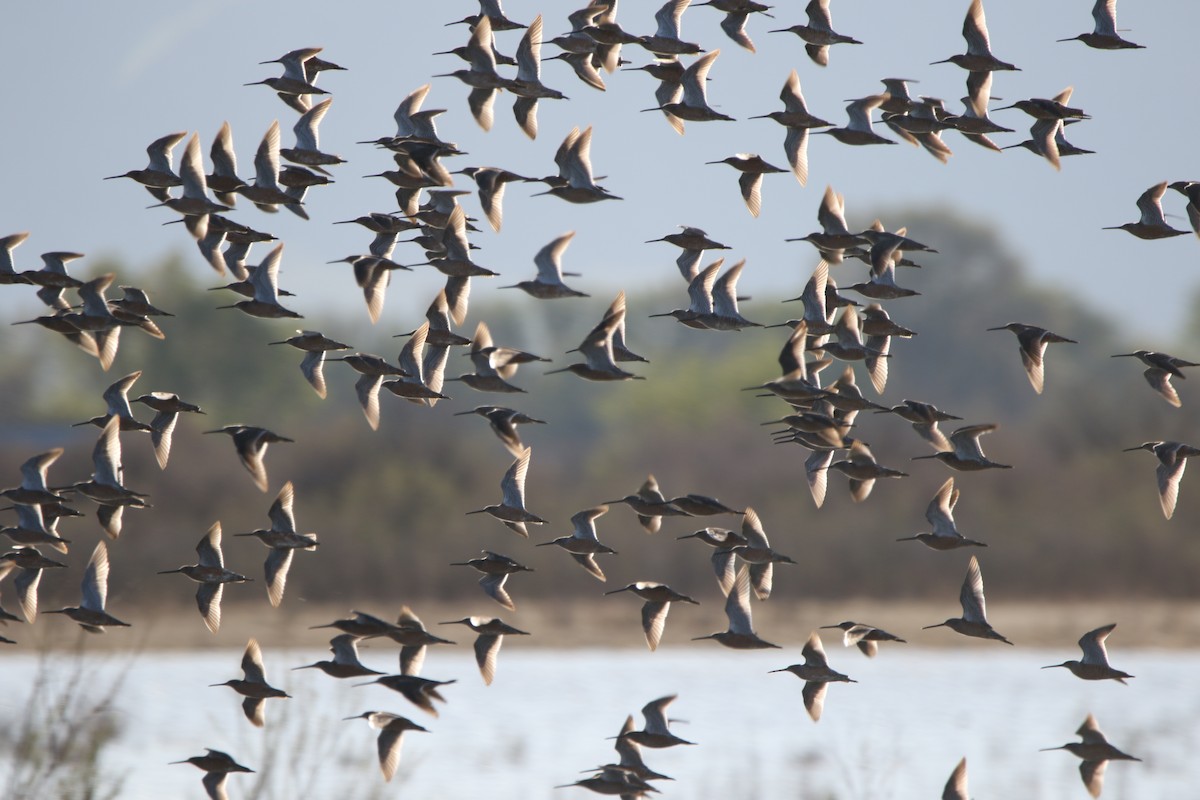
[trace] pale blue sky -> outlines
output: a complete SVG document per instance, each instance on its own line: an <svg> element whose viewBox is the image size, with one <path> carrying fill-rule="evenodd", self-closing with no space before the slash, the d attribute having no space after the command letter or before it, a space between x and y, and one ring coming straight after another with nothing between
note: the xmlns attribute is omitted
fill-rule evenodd
<svg viewBox="0 0 1200 800"><path fill-rule="evenodd" d="M469 153L449 166L496 165L538 176L554 172L553 153L571 126L594 125L593 164L607 187L627 200L577 207L550 197L529 197L541 187L510 186L503 233L476 233L479 262L504 274L496 285L529 277L535 250L568 229L579 232L566 255L567 268L584 274L577 287L595 294L596 316L618 287L629 291L636 314L639 287L678 286L673 247L641 244L685 223L702 227L749 261L740 288L749 294L796 294L816 262L811 248L781 241L816 229L815 213L826 183L845 194L851 224L865 225L872 209L890 209L889 228L905 224L903 209L937 204L994 224L1038 279L1073 288L1086 301L1154 336L1169 337L1197 285L1200 243L1190 236L1151 243L1099 228L1137 219L1136 197L1154 182L1200 177L1195 145L1200 114L1187 96L1200 4L1188 2L1121 3L1119 23L1146 51L1105 52L1055 40L1091 30L1090 2L987 2L993 50L1024 71L996 74L994 106L1075 86L1073 101L1095 117L1070 129L1071 140L1098 154L1065 160L1061 174L1024 149L995 154L947 133L954 155L945 167L909 145L853 149L821 136L810 144L810 182L804 189L789 175L766 176L762 217L751 218L739 198L733 169L703 164L737 152L756 152L784 166L783 129L768 120L745 119L780 107L777 95L790 69L797 68L812 112L843 125L845 100L877 92L883 76L917 78L912 92L943 97L957 112L967 73L953 65L928 63L963 51L963 2L873 3L833 0L834 27L866 44L835 47L824 70L808 61L796 36L766 32L803 21L802 3L778 4L774 19L751 18L749 29L759 53L744 52L720 32L718 11L694 6L683 17L684 37L722 51L710 74L709 101L739 122L688 124L687 136L677 136L658 115L637 113L653 104L654 80L638 72L609 75L605 94L584 86L560 61L546 64L542 79L572 98L540 103L540 138L530 142L515 126L506 94L497 99L495 129L483 133L466 112L466 87L452 79L435 79L425 108L447 108L438 130ZM258 65L295 47L321 45L325 56L351 70L321 76L335 102L321 129L322 147L351 161L336 170L337 184L309 194L310 223L286 213L268 216L242 202L234 218L278 236L286 245L281 282L299 295L293 306L311 316L326 303L361 314L360 295L344 268L323 263L365 249L370 235L356 226L330 226L333 221L395 208L389 184L360 176L391 167L387 154L354 141L391 134L396 103L435 73L458 69L457 58L429 54L466 42L467 28L441 24L475 10L467 1L434 3L357 2L335 9L320 2L27 3L11 9L0 63L7 78L4 147L0 149L0 232L32 231L17 255L19 269L37 268L39 252L62 249L118 257L134 268L178 248L206 283L211 277L181 226L160 226L175 217L130 181L101 181L103 176L145 166L145 144L171 131L199 131L205 153L222 120L230 120L242 174L251 175L254 148L271 121L280 119L287 147L295 115L265 87L241 85L279 73L276 65ZM430 268L395 276L381 325L406 331L441 281ZM570 4L509 0L505 11L524 22L545 11L547 39L565 31ZM618 19L629 30L652 34L655 3L625 0ZM40 313L36 299L11 288L0 299L11 319ZM1030 118L1015 109L992 115L1019 132L995 137L1003 145L1025 139ZM1166 208L1184 228L1183 197L1170 192ZM499 33L499 50L512 54L521 33ZM648 54L634 46L623 53L637 66L648 62ZM421 260L412 245L397 251L399 261ZM753 318L784 317L759 305ZM474 197L465 200L469 214L480 215Z"/></svg>

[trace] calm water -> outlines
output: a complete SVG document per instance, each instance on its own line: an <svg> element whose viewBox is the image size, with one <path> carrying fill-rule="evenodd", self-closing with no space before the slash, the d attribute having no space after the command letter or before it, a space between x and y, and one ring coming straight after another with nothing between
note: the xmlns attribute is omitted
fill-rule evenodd
<svg viewBox="0 0 1200 800"><path fill-rule="evenodd" d="M676 779L658 784L666 798L863 798L903 800L938 797L950 772L962 755L968 758L971 795L980 798L1087 798L1072 754L1037 750L1067 743L1088 712L1093 712L1112 743L1146 762L1109 764L1104 798L1200 797L1199 652L1119 651L1115 664L1139 677L1127 686L1079 681L1064 670L1038 670L1076 654L980 646L934 653L893 645L872 662L839 646L828 648L832 665L860 682L830 686L822 720L814 725L803 710L800 681L789 674L766 674L800 659L798 651L742 652L694 647L649 651L523 649L511 640L504 645L495 684L485 688L466 647L436 649L426 658L425 676L459 682L443 689L448 702L435 720L383 686L358 687L311 670L288 671L326 656L321 652L266 650L267 678L295 698L268 702L266 730L251 728L232 689L206 685L239 676L240 650L88 657L89 680L99 689L124 673L116 705L120 738L104 757L107 771L125 776L123 798L204 798L200 772L187 765L167 766L212 746L265 773L266 785L256 787L256 776L231 775L230 797L325 797L485 798L499 800L587 797L583 788L554 789L580 778L579 771L614 759L610 741L629 714L657 696L679 694L670 711L676 732L699 746L643 751L649 766ZM362 720L340 721L369 709L405 714L432 732L406 734L400 769L391 785L384 785L375 760L375 734ZM24 706L11 687L30 685L39 668L36 656L8 655L2 660L6 691L0 723L8 727ZM363 661L378 668L395 667L393 650L380 645L363 651ZM54 668L54 681L75 680L78 672L70 655ZM0 792L8 768L0 751Z"/></svg>

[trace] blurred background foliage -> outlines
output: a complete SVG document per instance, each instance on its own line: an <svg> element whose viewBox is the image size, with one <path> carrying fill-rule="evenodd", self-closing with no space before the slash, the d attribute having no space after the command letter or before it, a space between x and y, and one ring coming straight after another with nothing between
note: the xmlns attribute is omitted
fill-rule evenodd
<svg viewBox="0 0 1200 800"><path fill-rule="evenodd" d="M491 396L448 381L449 401L422 408L384 393L381 430L369 430L353 397L354 372L340 363L326 364L329 399L319 400L299 374L300 351L266 344L292 335L292 326L213 309L233 295L206 291L213 277L199 272L193 254L134 272L121 263L91 263L91 274L116 269L119 283L134 281L175 317L164 319L165 342L125 330L117 362L108 374L60 337L35 326L9 327L0 367L0 471L16 486L20 462L51 446L68 448L50 473L53 485L87 479L96 428L70 425L103 412L103 388L131 370L144 370L132 393L173 390L208 413L180 418L169 468L157 469L146 434L123 433L126 485L151 495L152 509L127 512L121 539L112 546L112 595L126 602L190 598L191 586L154 572L194 561L193 547L215 519L224 524L227 565L261 581L262 546L230 534L267 526L266 512L283 481L295 482L297 525L320 536L320 551L295 558L284 603L471 599L473 605L497 611L479 592L474 571L449 565L490 548L536 568L520 581L519 598L593 597L602 587L554 548L534 548L488 517L464 513L499 500L499 480L512 460L480 417L452 415L484 404L511 405L550 423L521 429L533 451L527 507L551 522L533 532L533 543L569 533L573 512L633 492L653 472L669 497L697 491L759 512L774 546L799 562L776 573L776 592L783 597L944 598L957 592L963 553L942 554L893 539L927 529L923 514L930 497L951 472L933 461L909 461L930 451L905 422L891 415L860 414L855 436L869 442L880 462L912 473L907 479L880 481L866 503L851 504L842 475L831 473L826 507L815 509L805 484L802 448L773 444L764 422L788 413L784 403L742 390L778 376L776 358L786 330L708 333L646 316L684 304L684 287L673 275L673 252L646 251L646 275L673 279L657 291L629 287L628 343L652 362L632 367L648 380L598 385L526 365L513 380L529 394ZM924 269L901 271L897 281L922 295L887 304L893 318L920 335L893 343L887 392L877 399L861 370L858 382L871 397L892 405L905 398L930 402L970 423L998 422L1001 429L982 440L987 453L1014 470L954 474L963 495L955 513L963 534L993 545L980 553L991 586L1022 598L1196 597L1199 566L1200 490L1186 476L1174 520L1163 520L1156 496L1153 455L1120 451L1154 439L1194 440L1199 398L1187 381L1178 384L1184 408L1171 408L1144 384L1138 361L1108 356L1145 347L1199 359L1200 301L1177 341L1131 341L1120 319L1104 319L1073 300L1070 287L1035 286L1025 278L1020 256L1006 249L988 229L945 210L889 209L883 218L905 219L911 235L941 252L912 254ZM707 524L735 526L735 518L667 519L659 535L645 535L630 509L619 505L598 521L600 537L620 554L602 561L612 587L640 578L664 581L689 594L715 593L706 547L674 539ZM612 298L544 302L478 287L464 333L486 318L497 343L544 354L560 367ZM780 251L777 263L746 266L776 273L779 297L756 296L741 306L747 317L770 325L800 311L778 301L798 294L817 260L805 245ZM359 311L303 320L304 326L393 360L404 340L391 338L421 321L390 318L373 328ZM271 446L267 459L272 492L260 495L238 463L228 438L201 433L233 422L264 426L297 441ZM1023 373L1013 335L984 329L1014 321L1040 325L1080 341L1049 348L1045 395L1035 396ZM47 575L42 584L44 609L77 597L79 572L100 533L90 505L80 502L88 518L64 520L60 531L73 542L70 574ZM226 603L262 602L261 588L233 587ZM862 266L850 261L832 272L843 286L861 279ZM471 370L463 349L451 352L447 377ZM330 272L331 292L353 289L349 275ZM405 293L405 274L395 273L389 293ZM282 285L291 270L325 268L284 262ZM31 296L25 314L41 313Z"/></svg>

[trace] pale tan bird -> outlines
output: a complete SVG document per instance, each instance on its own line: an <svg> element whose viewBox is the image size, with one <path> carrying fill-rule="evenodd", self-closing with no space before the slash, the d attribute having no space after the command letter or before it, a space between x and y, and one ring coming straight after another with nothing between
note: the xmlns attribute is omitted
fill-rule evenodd
<svg viewBox="0 0 1200 800"><path fill-rule="evenodd" d="M932 454L913 457L912 460L935 459L958 471L975 471L994 468L1011 469L1010 465L1001 464L990 459L985 455L979 442L980 437L997 429L1000 425L993 423L962 426L951 433L949 443L953 449Z"/></svg>
<svg viewBox="0 0 1200 800"><path fill-rule="evenodd" d="M1094 25L1093 31L1057 41L1062 42L1079 40L1091 48L1108 50L1127 49L1144 49L1144 46L1133 43L1121 37L1116 26L1116 10L1117 0L1096 0L1092 10Z"/></svg>
<svg viewBox="0 0 1200 800"><path fill-rule="evenodd" d="M590 203L610 199L622 199L595 183L590 156L593 128L589 126L581 132L577 127L571 130L556 152L555 161L559 169L559 175L551 181L551 189L538 194L556 196L573 203Z"/></svg>
<svg viewBox="0 0 1200 800"><path fill-rule="evenodd" d="M637 492L615 500L604 501L608 504L625 503L637 513L639 521L648 533L656 533L661 527L662 516L690 516L668 500L662 492L654 475L650 473Z"/></svg>
<svg viewBox="0 0 1200 800"><path fill-rule="evenodd" d="M269 444L277 442L295 442L291 438L284 437L264 428L237 424L203 432L207 434L216 433L225 433L231 436L239 459L244 467L250 474L255 485L264 493L268 491L269 485L264 458Z"/></svg>
<svg viewBox="0 0 1200 800"><path fill-rule="evenodd" d="M122 622L108 613L105 609L108 588L109 564L106 544L102 539L97 544L88 563L81 586L82 598L80 606L47 611L46 613L63 614L78 623L82 628L90 633L104 633L104 627L113 626L131 627L128 623Z"/></svg>
<svg viewBox="0 0 1200 800"><path fill-rule="evenodd" d="M579 352L584 356L585 362L572 364L560 369L550 370L546 374L569 372L589 381L606 381L643 380L643 376L636 375L618 366L617 361L647 361L624 346L624 326L627 313L623 290L617 296L599 323L593 327L578 347L568 352Z"/></svg>
<svg viewBox="0 0 1200 800"><path fill-rule="evenodd" d="M1200 454L1200 449L1184 443L1172 441L1155 441L1143 443L1136 447L1124 449L1128 452L1143 450L1154 453L1159 460L1156 475L1161 508L1165 517L1171 519L1177 503L1180 483L1186 467L1187 459Z"/></svg>
<svg viewBox="0 0 1200 800"><path fill-rule="evenodd" d="M272 345L289 345L306 352L300 367L302 373L319 397L323 399L328 395L323 370L327 351L350 350L350 346L329 338L317 331L305 330L297 330L296 335L284 340L268 343Z"/></svg>
<svg viewBox="0 0 1200 800"><path fill-rule="evenodd" d="M245 716L256 727L263 727L265 722L265 700L272 698L291 698L286 692L271 686L267 683L261 649L257 641L251 637L244 652L241 663L241 668L244 674L244 679L231 679L225 682L209 686L228 686L245 697L242 705Z"/></svg>
<svg viewBox="0 0 1200 800"><path fill-rule="evenodd" d="M1044 387L1044 357L1047 346L1051 343L1077 343L1077 341L1062 336L1040 327L1026 324L1013 322L999 327L988 328L989 331L1006 330L1011 331L1017 336L1022 362L1030 382L1036 393L1041 394Z"/></svg>
<svg viewBox="0 0 1200 800"><path fill-rule="evenodd" d="M1135 677L1110 666L1105 645L1105 641L1115 628L1116 622L1087 632L1077 641L1083 653L1082 660L1069 660L1059 664L1043 667L1043 669L1062 667L1066 668L1075 676L1085 680L1099 680L1112 679L1124 684L1126 678Z"/></svg>
<svg viewBox="0 0 1200 800"><path fill-rule="evenodd" d="M196 593L196 600L199 611L208 629L214 634L219 630L221 615L220 606L224 583L245 582L251 580L245 576L225 568L221 546L222 530L219 521L214 523L197 545L198 563L160 572L158 574L180 573L201 584Z"/></svg>
<svg viewBox="0 0 1200 800"><path fill-rule="evenodd" d="M151 441L153 445L156 460L161 469L165 469L169 458L173 439L173 434L180 413L206 414L199 406L186 402L175 393L154 391L140 396L129 401L141 403L153 409L156 413L150 424Z"/></svg>
<svg viewBox="0 0 1200 800"><path fill-rule="evenodd" d="M802 651L803 664L795 664L770 672L790 672L805 681L802 695L805 707L811 719L815 722L819 721L823 711L823 705L828 683L833 682L857 682L830 668L819 635L813 630Z"/></svg>
<svg viewBox="0 0 1200 800"><path fill-rule="evenodd" d="M1014 644L994 630L987 620L982 574L976 557L972 556L968 566L968 570L960 592L960 601L963 611L962 617L948 619L942 623L923 627L927 629L945 626L960 634L977 638L998 640L1010 645Z"/></svg>
<svg viewBox="0 0 1200 800"><path fill-rule="evenodd" d="M1010 70L1020 71L1018 67L997 58L991 52L989 35L982 0L972 0L963 23L962 34L967 44L966 54L955 55L932 64L952 63L971 72L980 72Z"/></svg>
<svg viewBox="0 0 1200 800"><path fill-rule="evenodd" d="M812 115L808 110L801 88L798 73L793 68L780 94L780 98L784 104L784 111L777 111L751 118L765 118L772 119L787 128L784 146L793 174L802 186L806 185L808 177L808 160L807 156L808 132L810 128L831 127L831 123Z"/></svg>
<svg viewBox="0 0 1200 800"><path fill-rule="evenodd" d="M528 538L527 524L544 524L545 520L526 510L525 503L525 485L531 454L531 447L526 447L506 472L501 482L502 502L469 512L466 514L486 513L500 520L509 528L520 535Z"/></svg>
<svg viewBox="0 0 1200 800"><path fill-rule="evenodd" d="M827 66L829 62L829 46L836 44L863 44L852 37L836 33L833 29L829 5L830 0L810 0L805 10L808 20L808 25L794 25L788 28L769 32L788 32L796 34L805 42L805 49L811 60L819 66Z"/></svg>
<svg viewBox="0 0 1200 800"><path fill-rule="evenodd" d="M641 730L624 731L616 738L634 742L640 746L655 748L664 748L679 745L691 745L695 743L683 739L670 732L665 709L676 699L678 695L669 695L647 703L642 709L645 727Z"/></svg>
<svg viewBox="0 0 1200 800"><path fill-rule="evenodd" d="M695 638L692 640L713 639L725 646L735 649L750 649L779 648L779 646L765 641L758 636L753 629L750 604L750 577L748 565L743 565L737 573L734 587L727 595L725 609L729 624L727 630Z"/></svg>
<svg viewBox="0 0 1200 800"><path fill-rule="evenodd" d="M695 122L720 120L732 122L733 118L714 109L708 104L706 87L708 73L720 53L720 49L714 49L699 58L685 69L681 78L682 96L680 100L663 104L643 111L652 111L657 110L669 113L682 120Z"/></svg>
<svg viewBox="0 0 1200 800"><path fill-rule="evenodd" d="M240 772L253 773L254 770L239 764L233 757L224 752L208 748L204 756L194 756L182 761L168 763L173 764L180 764L189 763L206 772L202 782L210 800L229 800L224 784L230 772Z"/></svg>
<svg viewBox="0 0 1200 800"><path fill-rule="evenodd" d="M960 492L955 488L953 476L944 482L927 507L926 518L933 527L933 531L900 538L896 541L918 541L934 550L947 550L970 546L987 547L985 543L966 538L958 531L953 518L953 509L958 500Z"/></svg>
<svg viewBox="0 0 1200 800"><path fill-rule="evenodd" d="M38 592L42 570L49 568L66 568L65 564L43 556L35 547L19 547L0 556L0 561L10 569L14 568L18 570L14 583L22 613L27 623L32 624L36 619L38 611Z"/></svg>
<svg viewBox="0 0 1200 800"><path fill-rule="evenodd" d="M699 605L697 601L672 589L666 584L650 581L637 581L622 588L606 592L607 595L628 591L633 593L645 601L641 613L644 636L649 649L655 652L661 640L671 602L683 602Z"/></svg>
<svg viewBox="0 0 1200 800"><path fill-rule="evenodd" d="M760 519L754 509L747 507L743 513L741 534L746 543L716 550L711 558L722 592L727 595L732 591L736 579L734 567L735 556L747 564L752 587L758 600L768 600L773 586L773 563L796 564L793 559L775 550L771 547Z"/></svg>
<svg viewBox="0 0 1200 800"><path fill-rule="evenodd" d="M93 471L91 480L75 483L73 488L98 504L98 518L106 534L114 540L120 535L123 511L125 506L146 507L145 495L126 488L122 481L123 473L119 435L120 417L113 416L108 420L93 450Z"/></svg>
<svg viewBox="0 0 1200 800"><path fill-rule="evenodd" d="M359 659L357 643L363 637L349 633L342 633L330 639L330 652L334 655L332 660L320 661L292 669L300 669L315 668L332 677L341 679L353 677L362 677L370 675L380 675L384 673L369 668L362 664Z"/></svg>
<svg viewBox="0 0 1200 800"><path fill-rule="evenodd" d="M414 731L429 732L425 728L400 715L379 711L367 711L357 716L344 718L344 720L365 719L372 728L380 731L377 741L377 748L380 767L385 780L390 783L399 764L402 746L402 739L404 731Z"/></svg>
<svg viewBox="0 0 1200 800"><path fill-rule="evenodd" d="M1079 770L1085 787L1093 798L1100 797L1107 765L1110 760L1120 760L1141 761L1141 759L1128 755L1109 743L1099 727L1093 714L1089 714L1076 732L1082 741L1068 743L1058 747L1041 749L1044 751L1063 749L1082 759Z"/></svg>
<svg viewBox="0 0 1200 800"><path fill-rule="evenodd" d="M510 557L484 549L482 557L463 562L454 562L450 565L461 566L470 566L484 574L479 583L487 595L509 610L515 610L515 605L504 587L509 575L517 572L534 570L519 563Z"/></svg>
<svg viewBox="0 0 1200 800"><path fill-rule="evenodd" d="M254 536L270 549L264 568L269 601L273 607L278 607L284 594L288 572L295 549L314 550L318 545L317 535L313 533L300 534L297 530L293 511L294 495L293 485L290 481L284 484L268 512L271 528L236 534L234 536Z"/></svg>
<svg viewBox="0 0 1200 800"><path fill-rule="evenodd" d="M595 560L596 554L616 554L615 550L599 542L596 531L595 520L609 511L609 505L602 505L580 511L571 517L573 531L571 535L557 538L549 542L539 543L535 546L558 546L570 553L575 561L594 577L603 582L606 581L606 576Z"/></svg>
<svg viewBox="0 0 1200 800"><path fill-rule="evenodd" d="M517 288L538 299L552 299L570 297L587 297L588 295L570 288L563 281L564 275L578 273L563 273L561 263L563 255L575 235L574 230L556 238L538 251L534 258L534 262L537 267L537 276L532 280L522 281L516 284L500 288Z"/></svg>
<svg viewBox="0 0 1200 800"><path fill-rule="evenodd" d="M892 641L900 643L907 643L904 639L881 629L865 624L852 621L845 621L836 625L821 626L822 629L841 629L843 633L843 642L845 647L856 646L867 658L872 658L878 653L878 642L885 641Z"/></svg>
<svg viewBox="0 0 1200 800"><path fill-rule="evenodd" d="M1143 374L1148 384L1169 403L1177 408L1182 405L1175 387L1170 383L1172 377L1187 379L1181 369L1200 365L1165 353L1145 350L1138 350L1131 353L1116 354L1111 357L1135 357L1148 367Z"/></svg>
<svg viewBox="0 0 1200 800"><path fill-rule="evenodd" d="M1168 182L1164 181L1149 188L1138 197L1137 206L1140 212L1140 221L1102 228L1124 230L1141 239L1158 239L1182 235L1186 235L1187 231L1173 228L1166 221L1161 202L1168 186Z"/></svg>
<svg viewBox="0 0 1200 800"><path fill-rule="evenodd" d="M848 478L851 497L854 502L862 502L869 496L878 478L900 478L907 477L907 473L879 464L867 444L856 439L851 445L848 457L830 464L829 468L843 472Z"/></svg>
<svg viewBox="0 0 1200 800"><path fill-rule="evenodd" d="M500 619L477 616L472 616L457 620L444 622L440 624L463 624L478 634L473 647L477 664L485 685L491 685L494 680L498 656L504 635L529 635L529 633L518 629L504 622Z"/></svg>

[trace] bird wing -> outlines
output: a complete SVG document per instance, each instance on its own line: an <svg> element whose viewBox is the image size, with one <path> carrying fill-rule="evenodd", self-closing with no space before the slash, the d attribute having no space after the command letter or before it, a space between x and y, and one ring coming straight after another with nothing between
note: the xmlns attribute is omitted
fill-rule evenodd
<svg viewBox="0 0 1200 800"><path fill-rule="evenodd" d="M262 657L261 649L256 639L250 639L242 657L241 665L246 681L256 683L266 683L264 667Z"/></svg>
<svg viewBox="0 0 1200 800"><path fill-rule="evenodd" d="M802 694L805 707L811 719L815 722L819 721L823 710L823 706L828 684L822 681L810 681L805 683Z"/></svg>
<svg viewBox="0 0 1200 800"><path fill-rule="evenodd" d="M946 784L942 796L942 800L969 800L967 777L966 758L963 757L953 771Z"/></svg>
<svg viewBox="0 0 1200 800"><path fill-rule="evenodd" d="M728 632L742 634L753 634L751 612L749 599L750 589L750 577L748 567L744 564L737 573L735 587L728 594L725 606L725 610L729 623Z"/></svg>
<svg viewBox="0 0 1200 800"><path fill-rule="evenodd" d="M670 695L652 701L644 706L641 712L644 718L644 729L646 733L669 734L668 721L666 717L666 708L676 699L677 695Z"/></svg>
<svg viewBox="0 0 1200 800"><path fill-rule="evenodd" d="M288 481L284 484L268 512L269 517L272 523L272 531L284 533L296 533L293 508L294 498L294 488L292 482Z"/></svg>
<svg viewBox="0 0 1200 800"><path fill-rule="evenodd" d="M967 44L967 54L972 55L990 55L990 42L982 0L973 0L965 18L962 32Z"/></svg>
<svg viewBox="0 0 1200 800"><path fill-rule="evenodd" d="M157 412L151 423L151 439L157 463L162 469L166 468L170 453L172 441L172 435L178 419L178 413L173 411Z"/></svg>
<svg viewBox="0 0 1200 800"><path fill-rule="evenodd" d="M82 584L82 598L81 607L93 611L104 612L106 599L109 570L109 564L106 544L100 540L94 550L88 564Z"/></svg>
<svg viewBox="0 0 1200 800"><path fill-rule="evenodd" d="M512 508L525 509L525 482L531 455L531 447L526 447L506 472L501 482L502 495L504 504Z"/></svg>
<svg viewBox="0 0 1200 800"><path fill-rule="evenodd" d="M315 105L301 116L292 128L296 138L296 149L314 151L319 151L319 145L318 126L330 108L332 101L332 96Z"/></svg>
<svg viewBox="0 0 1200 800"><path fill-rule="evenodd" d="M563 254L576 234L572 231L558 237L540 249L533 259L538 271L538 281L542 283L562 284L561 261Z"/></svg>
<svg viewBox="0 0 1200 800"><path fill-rule="evenodd" d="M517 63L517 81L536 84L540 83L540 54L543 36L543 25L542 16L540 13L528 27L517 48L515 59Z"/></svg>
<svg viewBox="0 0 1200 800"><path fill-rule="evenodd" d="M377 741L377 749L381 771L386 781L390 781L399 765L402 748L403 729L386 725L380 732Z"/></svg>
<svg viewBox="0 0 1200 800"><path fill-rule="evenodd" d="M501 574L499 575L484 575L478 582L484 590L487 595L491 597L508 610L515 610L515 605L504 587L508 574Z"/></svg>
<svg viewBox="0 0 1200 800"><path fill-rule="evenodd" d="M268 594L270 602L273 607L278 607L283 597L288 572L293 556L293 548L271 548L264 565Z"/></svg>
<svg viewBox="0 0 1200 800"><path fill-rule="evenodd" d="M785 138L784 147L793 172L801 186L806 186L808 178L808 165L807 148L809 137L808 129L802 128L788 128Z"/></svg>
<svg viewBox="0 0 1200 800"><path fill-rule="evenodd" d="M928 505L926 513L926 519L933 527L933 535L956 537L958 536L952 513L953 504L956 499L956 493L954 487L954 478L950 477L944 482Z"/></svg>
<svg viewBox="0 0 1200 800"><path fill-rule="evenodd" d="M301 372L320 398L325 398L327 393L326 384L322 369L325 361L325 351L309 351L305 356L300 366Z"/></svg>
<svg viewBox="0 0 1200 800"><path fill-rule="evenodd" d="M652 651L656 650L661 640L669 610L670 602L665 602L646 601L643 605L641 612L643 630L648 647Z"/></svg>
<svg viewBox="0 0 1200 800"><path fill-rule="evenodd" d="M223 593L223 584L202 583L197 589L196 600L198 609L203 618L207 628L214 634L218 632L221 618L220 604Z"/></svg>
<svg viewBox="0 0 1200 800"><path fill-rule="evenodd" d="M1170 520L1175 509L1178 498L1180 482L1186 467L1187 459L1173 457L1169 460L1160 459L1160 463L1156 470L1156 474L1160 498L1160 504L1165 517Z"/></svg>
<svg viewBox="0 0 1200 800"><path fill-rule="evenodd" d="M1094 664L1108 666L1108 659L1105 644L1106 639L1116 627L1116 622L1088 632L1081 637L1078 643L1083 653L1082 663L1087 664Z"/></svg>
<svg viewBox="0 0 1200 800"><path fill-rule="evenodd" d="M972 622L986 623L986 610L982 574L976 557L972 556L965 579L960 592L960 601L963 611L963 619Z"/></svg>
<svg viewBox="0 0 1200 800"><path fill-rule="evenodd" d="M494 679L498 655L502 642L503 636L495 634L479 634L476 639L474 646L475 658L485 684L490 686Z"/></svg>
<svg viewBox="0 0 1200 800"><path fill-rule="evenodd" d="M804 658L806 666L828 667L827 658L819 635L814 630L801 651Z"/></svg>
<svg viewBox="0 0 1200 800"><path fill-rule="evenodd" d="M697 108L708 108L705 85L708 73L713 63L720 54L720 49L714 49L699 58L685 70L681 82L683 90L683 101L684 105Z"/></svg>
<svg viewBox="0 0 1200 800"><path fill-rule="evenodd" d="M201 566L223 568L224 564L221 549L222 530L219 520L209 528L206 534L197 544L198 562Z"/></svg>

